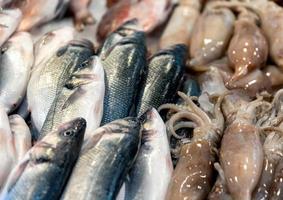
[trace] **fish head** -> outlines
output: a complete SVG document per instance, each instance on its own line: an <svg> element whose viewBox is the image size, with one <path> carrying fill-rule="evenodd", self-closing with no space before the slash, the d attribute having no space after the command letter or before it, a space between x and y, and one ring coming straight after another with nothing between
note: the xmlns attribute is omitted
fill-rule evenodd
<svg viewBox="0 0 283 200"><path fill-rule="evenodd" d="M49 133L38 142L36 143L35 147L31 153L31 160L37 163L40 162L49 162L56 163L59 165L68 164L67 161L71 161L77 158L79 152L82 145L84 135L86 127L86 120L82 118L77 118L62 124L54 132Z"/></svg>

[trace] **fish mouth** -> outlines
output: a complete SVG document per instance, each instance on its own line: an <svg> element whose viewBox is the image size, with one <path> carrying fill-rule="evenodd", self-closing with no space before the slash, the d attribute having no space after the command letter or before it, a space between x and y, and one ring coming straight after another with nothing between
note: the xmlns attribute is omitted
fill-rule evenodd
<svg viewBox="0 0 283 200"><path fill-rule="evenodd" d="M84 131L86 127L87 123L85 119L83 118L77 118L75 119L71 122L71 123L78 132Z"/></svg>
<svg viewBox="0 0 283 200"><path fill-rule="evenodd" d="M91 50L94 51L94 46L92 42L90 40L86 39L81 39L77 40L74 40L70 41L70 45L75 46L86 48Z"/></svg>

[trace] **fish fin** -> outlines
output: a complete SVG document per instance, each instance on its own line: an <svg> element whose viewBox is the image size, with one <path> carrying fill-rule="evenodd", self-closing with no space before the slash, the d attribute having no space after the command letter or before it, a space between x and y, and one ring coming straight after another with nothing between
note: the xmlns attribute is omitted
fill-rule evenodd
<svg viewBox="0 0 283 200"><path fill-rule="evenodd" d="M9 192L12 188L14 184L15 185L21 176L21 175L27 166L29 162L29 157L27 157L23 159L20 164L19 164L12 170L8 179L6 183L2 193L4 194Z"/></svg>
<svg viewBox="0 0 283 200"><path fill-rule="evenodd" d="M75 90L69 97L65 102L62 107L62 110L66 109L67 107L73 103L82 96L83 93L84 95L85 91L86 90L84 90L80 87L76 88Z"/></svg>

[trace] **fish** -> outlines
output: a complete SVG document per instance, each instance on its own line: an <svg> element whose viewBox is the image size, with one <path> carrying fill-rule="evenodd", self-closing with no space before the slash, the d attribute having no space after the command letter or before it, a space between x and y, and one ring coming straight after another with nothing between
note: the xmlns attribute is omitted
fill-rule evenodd
<svg viewBox="0 0 283 200"><path fill-rule="evenodd" d="M142 125L142 141L140 149L135 162L125 182L126 187L125 196L125 200L145 200L164 199L166 194L167 188L169 184L173 170L173 166L170 153L169 144L166 132L166 127L163 121L157 111L153 108L146 112L140 117L145 119Z"/></svg>
<svg viewBox="0 0 283 200"><path fill-rule="evenodd" d="M0 126L1 134L0 147L1 145L0 151L0 155L1 161L0 165L1 169L0 174L0 190L1 192L3 188L11 170L13 167L16 161L17 157L15 149L13 145L13 137L12 135L8 117L6 112L3 106L0 105L0 119L1 121Z"/></svg>
<svg viewBox="0 0 283 200"><path fill-rule="evenodd" d="M4 44L9 37L15 32L18 26L22 19L22 12L18 9L2 9L0 12L0 47Z"/></svg>
<svg viewBox="0 0 283 200"><path fill-rule="evenodd" d="M134 162L138 153L141 141L141 130L140 132L141 124L138 118L129 117L128 118L120 119L109 123L95 130L92 135L84 143L81 153L74 169L62 196L61 200L70 199L83 200L91 199L102 200L111 199L115 199L124 180L125 180L126 176Z"/></svg>
<svg viewBox="0 0 283 200"><path fill-rule="evenodd" d="M55 54L57 50L66 45L72 40L74 39L75 34L75 30L74 28L69 26L65 26L65 27L54 30L46 33L37 40L34 45L34 54L35 59L33 67L33 72L37 66L38 67L41 62L46 62L51 56ZM45 65L40 65L43 66Z"/></svg>
<svg viewBox="0 0 283 200"><path fill-rule="evenodd" d="M136 100L138 91L137 89L139 86L143 72L144 72L146 63L146 54L145 37L144 32L138 31L134 31L134 33L127 35L116 43L112 45L109 45L108 51L100 54L100 55L105 73L105 88L104 109L103 118L101 124L102 125L115 120L130 116L134 116L135 112L133 107L133 103Z"/></svg>
<svg viewBox="0 0 283 200"><path fill-rule="evenodd" d="M63 15L67 8L68 4L70 0L30 0L26 1L16 0L17 1L12 1L10 6L13 7L19 8L22 12L23 13L23 17L20 24L19 23L18 31L28 31L35 27L43 24L52 20L60 15Z"/></svg>
<svg viewBox="0 0 283 200"><path fill-rule="evenodd" d="M86 121L82 118L77 118L61 125L58 129L53 132L48 133L42 140L38 142L30 149L22 160L13 170L1 195L0 199L59 199L62 192L74 165L78 157L83 141L84 133L86 126Z"/></svg>
<svg viewBox="0 0 283 200"><path fill-rule="evenodd" d="M88 9L88 7L91 2L91 0L70 0L70 8L72 11L74 16L74 20L75 26L78 31L82 31L83 30L85 25L93 24L95 21L95 20L91 13Z"/></svg>
<svg viewBox="0 0 283 200"><path fill-rule="evenodd" d="M233 86L233 82L238 80L242 78L254 69L258 69L264 66L266 62L268 54L268 44L266 39L263 33L260 28L256 24L256 19L255 14L251 12L246 9L242 9L235 23L235 27L234 34L229 45L228 50L228 57L231 64L235 71L233 76L228 84Z"/></svg>
<svg viewBox="0 0 283 200"><path fill-rule="evenodd" d="M160 49L166 48L173 45L178 44L184 44L188 46L190 46L193 29L200 14L201 5L201 1L199 0L181 0L178 5L174 8L173 12L160 39L159 45Z"/></svg>
<svg viewBox="0 0 283 200"><path fill-rule="evenodd" d="M21 161L24 157L26 153L32 146L31 134L29 128L24 119L20 116L16 114L15 114L8 116L9 120L9 121L11 133L13 137L14 142L14 146L16 153L16 159L17 163Z"/></svg>
<svg viewBox="0 0 283 200"><path fill-rule="evenodd" d="M145 112L148 109L152 107L157 108L161 105L167 103L174 103L177 91L180 87L182 80L185 68L187 49L186 45L174 45L166 49L161 50L155 54L150 58L148 62L149 62L145 76L143 78L142 87L137 102L137 115L139 116Z"/></svg>
<svg viewBox="0 0 283 200"><path fill-rule="evenodd" d="M105 90L104 77L104 73L102 65L99 56L92 56L87 60L77 65L68 72L69 76L66 80L60 92L57 93L55 98L49 110L40 133L40 138L44 137L44 135L56 129L58 125L68 121L76 117L83 117L87 121L87 125L85 133L85 139L88 138L89 134L97 128L99 127L102 118L103 110L103 103ZM66 76L67 74L62 75Z"/></svg>
<svg viewBox="0 0 283 200"><path fill-rule="evenodd" d="M108 35L119 27L125 22L136 18L139 22L144 31L148 33L149 32L153 31L156 27L164 22L171 11L173 6L171 0L161 0L157 1L153 0L142 0L133 2L130 0L122 0L109 9L103 16L98 26L97 33L98 40L103 41Z"/></svg>
<svg viewBox="0 0 283 200"><path fill-rule="evenodd" d="M25 32L16 32L2 47L2 52L0 56L0 72L1 76L0 81L0 103L4 106L7 113L11 113L13 111L18 107L25 95L28 83L30 76L32 66L34 61L33 48L33 42L31 37L29 33Z"/></svg>
<svg viewBox="0 0 283 200"><path fill-rule="evenodd" d="M77 67L90 58L94 54L93 45L87 40L72 40L67 44L60 48L45 62L40 64L44 66L36 66L40 70L33 71L28 85L27 92L28 109L30 110L31 114L31 120L34 127L35 127L38 133L41 130L50 108L58 92L60 92L70 77L70 72ZM37 141L39 134L32 136ZM41 91L45 91L44 93Z"/></svg>
<svg viewBox="0 0 283 200"><path fill-rule="evenodd" d="M226 8L218 8L216 9L211 6L204 10L204 11L200 16L197 21L193 30L191 38L190 53L191 60L189 61L189 65L196 68L202 65L207 64L215 60L220 58L224 53L228 45L233 32L233 26L235 21L235 17L232 11Z"/></svg>

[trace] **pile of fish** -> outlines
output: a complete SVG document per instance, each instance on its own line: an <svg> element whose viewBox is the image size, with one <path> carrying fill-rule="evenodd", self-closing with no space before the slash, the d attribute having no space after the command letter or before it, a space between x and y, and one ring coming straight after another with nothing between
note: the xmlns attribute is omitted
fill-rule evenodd
<svg viewBox="0 0 283 200"><path fill-rule="evenodd" d="M59 199L70 200L206 200L268 200L283 199L283 88L283 11L282 2L265 0L112 0L103 1L99 0L0 0L0 159L0 200L7 200L54 200Z"/></svg>

